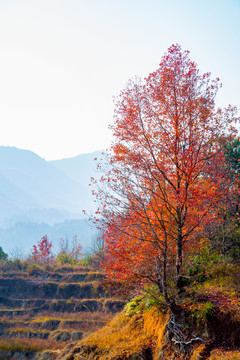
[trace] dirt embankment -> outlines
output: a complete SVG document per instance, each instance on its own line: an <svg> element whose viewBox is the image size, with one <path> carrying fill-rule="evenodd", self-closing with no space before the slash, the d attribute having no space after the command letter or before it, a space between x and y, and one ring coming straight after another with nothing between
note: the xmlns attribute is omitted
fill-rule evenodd
<svg viewBox="0 0 240 360"><path fill-rule="evenodd" d="M197 337L199 338L192 341L190 345L186 346L179 344L176 337L169 332L169 324L170 316L168 312L164 314L160 312L158 308L142 309L130 312L126 309L115 317L110 323L96 332L83 339L74 346L68 346L63 350L51 355L57 360L165 360L225 360L240 360L240 323L239 319L234 318L231 313L223 312L216 306L207 317L200 319L193 319L191 314L183 308L180 312L178 318L175 318L179 331L186 334L184 336L186 342Z"/></svg>

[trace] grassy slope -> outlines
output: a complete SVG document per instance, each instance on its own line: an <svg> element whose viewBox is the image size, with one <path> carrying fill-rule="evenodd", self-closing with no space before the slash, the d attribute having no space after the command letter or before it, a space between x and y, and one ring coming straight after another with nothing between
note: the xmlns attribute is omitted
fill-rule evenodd
<svg viewBox="0 0 240 360"><path fill-rule="evenodd" d="M145 300L132 302L106 326L81 341L75 348L61 353L57 359L96 359L100 360L109 359L152 359L156 360L175 359L193 360L240 359L240 300L239 296L240 280L240 268L216 259L212 261L208 260L197 273L192 276L178 304L181 310L179 321L183 324L186 333L201 336L205 342L196 342L187 354L181 354L178 348L169 343L166 336L166 325L170 316L161 309L147 305Z"/></svg>

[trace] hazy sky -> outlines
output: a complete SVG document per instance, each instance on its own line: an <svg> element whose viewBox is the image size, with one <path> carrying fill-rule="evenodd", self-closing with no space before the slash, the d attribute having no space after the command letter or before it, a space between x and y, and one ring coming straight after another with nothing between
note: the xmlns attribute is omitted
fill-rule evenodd
<svg viewBox="0 0 240 360"><path fill-rule="evenodd" d="M135 75L144 76L156 69L164 52L174 43L180 43L182 48L190 50L192 59L196 61L202 72L211 71L214 77L219 76L223 85L217 100L222 107L230 103L240 106L240 0L83 0L0 0L0 116L1 120L0 145L14 146L31 150L48 160L74 156L108 147L111 141L111 134L107 126L112 122L113 109L112 98L124 87L127 80Z"/></svg>

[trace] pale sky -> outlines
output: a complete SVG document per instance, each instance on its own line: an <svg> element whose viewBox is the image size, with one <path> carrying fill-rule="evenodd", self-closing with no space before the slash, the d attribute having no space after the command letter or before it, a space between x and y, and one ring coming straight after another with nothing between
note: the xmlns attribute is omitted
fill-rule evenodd
<svg viewBox="0 0 240 360"><path fill-rule="evenodd" d="M217 100L222 107L230 103L240 107L240 0L0 0L0 116L1 120L0 145L11 146L32 150L47 160L64 158L103 149L111 144L111 132L107 129L113 118L113 98L125 85L128 79L137 75L144 77L157 68L162 56L173 43L179 43L184 50L189 50L191 59L197 62L201 72L212 72L213 77L220 77L223 85Z"/></svg>

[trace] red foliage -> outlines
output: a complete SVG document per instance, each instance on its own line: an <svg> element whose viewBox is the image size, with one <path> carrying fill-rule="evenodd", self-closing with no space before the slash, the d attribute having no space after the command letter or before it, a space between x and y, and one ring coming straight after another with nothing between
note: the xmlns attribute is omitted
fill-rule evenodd
<svg viewBox="0 0 240 360"><path fill-rule="evenodd" d="M109 278L120 283L124 280L129 282L146 279L156 283L167 299L166 286L170 270L175 262L175 281L177 285L183 272L184 259L189 253L197 250L198 240L196 234L203 226L205 221L210 221L214 218L219 201L227 197L233 189L233 184L227 174L225 157L222 144L235 136L236 131L232 124L237 121L235 108L230 106L224 110L215 110L214 98L220 86L219 79L211 81L209 73L200 75L195 63L190 60L188 51L183 52L179 45L172 45L162 59L159 69L149 75L143 84L140 80L129 82L116 101L115 122L112 128L115 139L109 156L111 168L101 180L101 187L96 197L101 205L96 216L96 221L105 227L104 237L106 244L106 260L105 267Z"/></svg>
<svg viewBox="0 0 240 360"><path fill-rule="evenodd" d="M46 264L52 261L53 257L51 250L52 248L52 242L49 241L47 235L45 235L38 241L37 245L33 245L33 247L31 251L31 255L33 260L40 263L44 263Z"/></svg>

